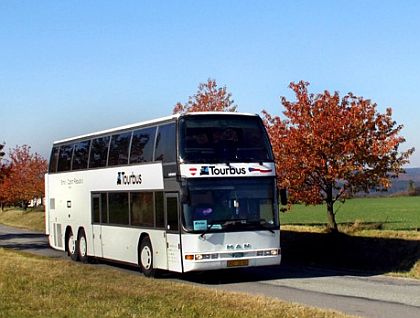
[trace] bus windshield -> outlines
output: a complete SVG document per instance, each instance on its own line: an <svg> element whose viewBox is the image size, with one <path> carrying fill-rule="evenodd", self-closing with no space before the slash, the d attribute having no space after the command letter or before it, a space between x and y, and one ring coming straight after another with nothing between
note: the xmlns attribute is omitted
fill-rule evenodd
<svg viewBox="0 0 420 318"><path fill-rule="evenodd" d="M274 192L275 190L273 178L260 178L256 179L244 178L235 178L217 179L214 178L210 179L196 179L188 182L188 197L187 202L183 204L183 220L185 231L201 232L261 230L267 229L271 231L279 227L278 220L274 203Z"/></svg>
<svg viewBox="0 0 420 318"><path fill-rule="evenodd" d="M209 163L224 162L254 162L273 161L273 157L268 137L260 118L256 116L247 116L217 115L199 116L201 115L189 116L187 115L180 119L180 157L185 162L205 162Z"/></svg>

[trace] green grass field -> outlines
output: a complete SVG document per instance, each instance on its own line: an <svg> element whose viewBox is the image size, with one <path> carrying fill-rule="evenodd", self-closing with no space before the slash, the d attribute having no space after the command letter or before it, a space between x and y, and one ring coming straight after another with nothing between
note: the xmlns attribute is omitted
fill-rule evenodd
<svg viewBox="0 0 420 318"><path fill-rule="evenodd" d="M346 200L345 204L338 202L335 204L336 218L338 225L350 225L356 223L360 223L377 228L388 230L420 230L420 197L390 197L388 198L361 198ZM290 211L285 213L281 213L280 218L281 224L286 225L324 225L327 221L326 205L311 206L299 205L293 205Z"/></svg>

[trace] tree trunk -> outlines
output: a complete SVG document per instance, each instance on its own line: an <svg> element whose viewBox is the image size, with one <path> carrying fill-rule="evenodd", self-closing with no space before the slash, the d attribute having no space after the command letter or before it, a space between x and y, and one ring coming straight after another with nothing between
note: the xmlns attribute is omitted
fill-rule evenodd
<svg viewBox="0 0 420 318"><path fill-rule="evenodd" d="M331 183L327 185L327 199L326 197L327 208L328 228L330 232L337 233L338 231L338 227L336 222L334 210L333 191L332 183Z"/></svg>
<svg viewBox="0 0 420 318"><path fill-rule="evenodd" d="M328 224L328 228L330 232L338 233L338 227L336 222L334 210L333 206L333 202L327 202L327 210Z"/></svg>

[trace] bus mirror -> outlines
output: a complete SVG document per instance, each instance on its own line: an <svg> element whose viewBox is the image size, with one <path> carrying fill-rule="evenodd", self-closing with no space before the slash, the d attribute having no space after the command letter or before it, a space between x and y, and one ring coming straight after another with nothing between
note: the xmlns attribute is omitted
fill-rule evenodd
<svg viewBox="0 0 420 318"><path fill-rule="evenodd" d="M279 200L282 206L283 205L287 205L288 201L287 196L287 190L283 188L279 190Z"/></svg>

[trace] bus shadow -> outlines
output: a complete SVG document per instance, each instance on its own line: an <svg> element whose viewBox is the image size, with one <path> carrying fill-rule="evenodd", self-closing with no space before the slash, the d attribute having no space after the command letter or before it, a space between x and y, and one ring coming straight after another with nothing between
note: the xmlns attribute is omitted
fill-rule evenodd
<svg viewBox="0 0 420 318"><path fill-rule="evenodd" d="M308 278L338 276L350 275L364 277L396 272L409 272L420 259L420 241L396 238L361 237L340 233L319 233L287 231L283 230L281 234L282 260L282 265L256 268L240 268L232 270L213 271L187 274L181 278L188 281L205 284L231 284L236 283L291 278Z"/></svg>

